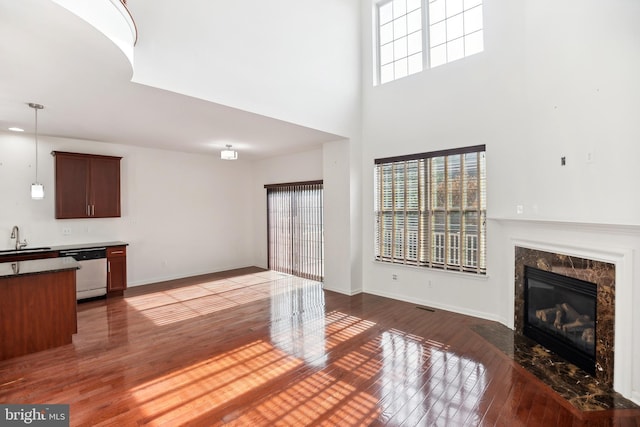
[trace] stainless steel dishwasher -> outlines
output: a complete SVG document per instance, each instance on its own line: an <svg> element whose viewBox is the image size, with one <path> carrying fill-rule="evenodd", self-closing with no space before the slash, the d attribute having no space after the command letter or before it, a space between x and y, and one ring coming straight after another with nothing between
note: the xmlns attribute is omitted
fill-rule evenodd
<svg viewBox="0 0 640 427"><path fill-rule="evenodd" d="M107 272L106 247L101 247L97 248L92 248L68 250L60 250L60 257L70 256L80 263L80 268L76 273L76 294L77 300L79 300L106 295L107 281Z"/></svg>

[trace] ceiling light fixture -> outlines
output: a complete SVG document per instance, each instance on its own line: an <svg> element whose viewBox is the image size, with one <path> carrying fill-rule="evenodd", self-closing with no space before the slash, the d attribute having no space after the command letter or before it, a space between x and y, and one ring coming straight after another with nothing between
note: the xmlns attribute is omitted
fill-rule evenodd
<svg viewBox="0 0 640 427"><path fill-rule="evenodd" d="M228 144L227 144L225 150L224 148L221 152L221 159L226 160L235 160L239 157L237 151L232 150L232 145Z"/></svg>
<svg viewBox="0 0 640 427"><path fill-rule="evenodd" d="M33 103L28 103L28 107L35 109L35 147L36 151L35 164L35 182L31 186L31 195L32 199L39 200L44 198L44 186L38 182L38 110L42 109L45 107L39 104Z"/></svg>
<svg viewBox="0 0 640 427"><path fill-rule="evenodd" d="M24 132L24 129L17 127L9 127L8 130L15 132Z"/></svg>

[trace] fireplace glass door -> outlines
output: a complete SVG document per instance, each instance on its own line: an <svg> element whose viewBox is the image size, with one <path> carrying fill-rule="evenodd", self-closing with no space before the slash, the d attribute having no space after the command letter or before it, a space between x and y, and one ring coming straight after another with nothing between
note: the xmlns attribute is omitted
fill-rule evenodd
<svg viewBox="0 0 640 427"><path fill-rule="evenodd" d="M530 267L525 267L525 303L526 313L524 333L544 346L590 373L595 373L595 362L597 285L570 277Z"/></svg>

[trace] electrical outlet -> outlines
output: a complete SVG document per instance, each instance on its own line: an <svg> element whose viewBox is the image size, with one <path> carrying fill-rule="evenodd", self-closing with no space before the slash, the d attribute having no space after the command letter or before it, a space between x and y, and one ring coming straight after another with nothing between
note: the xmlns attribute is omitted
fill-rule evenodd
<svg viewBox="0 0 640 427"><path fill-rule="evenodd" d="M396 274L392 274L392 280L397 281L398 279L398 275Z"/></svg>
<svg viewBox="0 0 640 427"><path fill-rule="evenodd" d="M516 212L519 216L520 215L524 213L524 206L522 205L517 205L516 208Z"/></svg>
<svg viewBox="0 0 640 427"><path fill-rule="evenodd" d="M69 235L71 235L72 229L68 227L64 227L62 230L62 234L66 236Z"/></svg>

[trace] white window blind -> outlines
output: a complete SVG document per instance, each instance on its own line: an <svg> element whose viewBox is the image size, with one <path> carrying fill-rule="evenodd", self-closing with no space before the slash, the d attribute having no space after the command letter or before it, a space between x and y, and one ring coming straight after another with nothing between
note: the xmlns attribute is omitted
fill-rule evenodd
<svg viewBox="0 0 640 427"><path fill-rule="evenodd" d="M375 256L378 261L485 274L486 270L486 174L485 145L375 160Z"/></svg>

